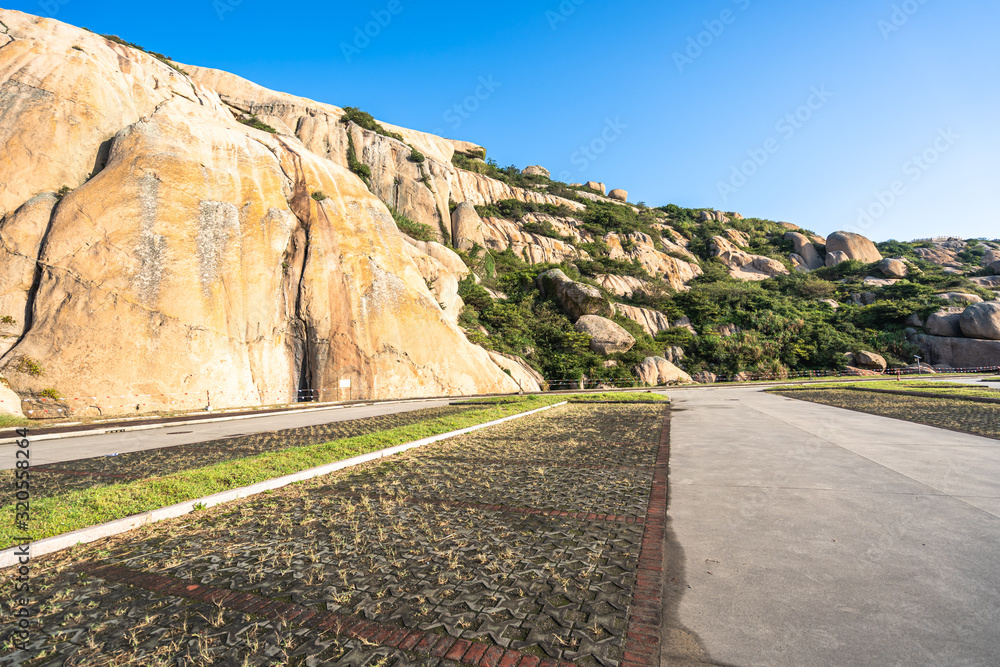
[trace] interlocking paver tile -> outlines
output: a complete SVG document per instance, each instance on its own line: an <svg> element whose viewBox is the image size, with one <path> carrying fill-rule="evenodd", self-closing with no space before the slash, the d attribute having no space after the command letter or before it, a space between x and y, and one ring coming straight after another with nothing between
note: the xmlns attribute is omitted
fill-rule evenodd
<svg viewBox="0 0 1000 667"><path fill-rule="evenodd" d="M625 656L631 611L640 597L658 596L653 569L642 570L641 557L658 567L648 539L662 534L662 526L644 526L650 496L661 498L666 472L657 465L663 406L571 405L264 495L194 514L39 562L53 602L40 616L34 647L46 650L44 665L56 657L68 664L189 664L291 664L383 665L511 664L548 664L547 659L587 665L619 665ZM126 568L134 585L99 578L104 566ZM24 655L4 649L0 665L22 664ZM552 510L546 514L510 510Z"/></svg>

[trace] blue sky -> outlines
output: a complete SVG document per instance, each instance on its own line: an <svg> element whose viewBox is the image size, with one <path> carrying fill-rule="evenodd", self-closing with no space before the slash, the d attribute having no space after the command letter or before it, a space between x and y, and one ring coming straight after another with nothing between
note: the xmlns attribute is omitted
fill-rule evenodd
<svg viewBox="0 0 1000 667"><path fill-rule="evenodd" d="M564 181L596 180L629 190L632 201L734 210L749 216L791 221L824 234L840 229L860 232L878 240L948 235L1000 237L1000 66L1000 4L993 0L846 0L816 4L789 0L632 1L574 0L479 2L383 0L342 3L248 0L180 0L168 4L74 0L34 0L6 6L119 36L182 61L232 71L268 87L343 106L357 106L388 122L483 144L500 164L542 164Z"/></svg>

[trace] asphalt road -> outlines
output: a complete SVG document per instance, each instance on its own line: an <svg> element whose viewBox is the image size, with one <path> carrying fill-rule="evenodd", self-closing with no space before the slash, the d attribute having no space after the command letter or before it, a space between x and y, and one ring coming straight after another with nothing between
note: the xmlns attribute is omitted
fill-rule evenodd
<svg viewBox="0 0 1000 667"><path fill-rule="evenodd" d="M663 664L794 665L996 665L1000 647L1000 441L773 396L751 389L674 392L666 597L674 603L665 610Z"/></svg>
<svg viewBox="0 0 1000 667"><path fill-rule="evenodd" d="M38 465L120 453L134 452L200 442L239 435L245 435L405 412L448 405L454 399L440 399L351 407L333 407L307 412L288 412L223 421L184 425L170 424L160 428L36 441L31 444L31 463ZM0 445L0 469L10 469L14 467L16 445Z"/></svg>

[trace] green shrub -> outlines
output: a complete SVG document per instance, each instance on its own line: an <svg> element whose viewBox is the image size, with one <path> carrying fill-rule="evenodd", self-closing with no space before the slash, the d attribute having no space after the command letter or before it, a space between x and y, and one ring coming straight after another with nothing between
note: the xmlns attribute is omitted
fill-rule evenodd
<svg viewBox="0 0 1000 667"><path fill-rule="evenodd" d="M57 200L60 200L72 191L70 187L63 185L55 194Z"/></svg>
<svg viewBox="0 0 1000 667"><path fill-rule="evenodd" d="M368 113L354 107L344 107L345 114L341 118L341 122L346 124L352 122L362 128L399 141L404 141L402 135L388 130L380 124Z"/></svg>
<svg viewBox="0 0 1000 667"><path fill-rule="evenodd" d="M0 324L9 325L14 325L17 323L16 319L9 315L7 316L0 317Z"/></svg>
<svg viewBox="0 0 1000 667"><path fill-rule="evenodd" d="M13 369L18 372L35 377L43 376L44 370L38 362L30 357L26 356L21 356L14 365Z"/></svg>
<svg viewBox="0 0 1000 667"><path fill-rule="evenodd" d="M237 117L238 122L253 128L273 134L277 134L277 130L273 127L265 123L258 118L256 114L251 114L250 116L242 115Z"/></svg>
<svg viewBox="0 0 1000 667"><path fill-rule="evenodd" d="M52 388L46 388L37 393L40 396L55 401L59 401L62 397L56 389Z"/></svg>
<svg viewBox="0 0 1000 667"><path fill-rule="evenodd" d="M410 145L411 153L408 159L413 162L419 164L423 164L427 158L421 152Z"/></svg>
<svg viewBox="0 0 1000 667"><path fill-rule="evenodd" d="M147 54L159 60L179 73L187 75L187 72L172 62L172 59L162 54L148 50L137 44L126 41L115 35L105 34L101 36L108 40L118 44L138 50Z"/></svg>
<svg viewBox="0 0 1000 667"><path fill-rule="evenodd" d="M357 157L352 133L348 131L348 146L347 157L349 170L359 176L366 186L370 185L371 174L371 170L369 166L361 162Z"/></svg>
<svg viewBox="0 0 1000 667"><path fill-rule="evenodd" d="M398 229L405 234L416 240L431 242L437 240L431 227L425 224L415 222L401 213L393 207L388 207L396 223Z"/></svg>
<svg viewBox="0 0 1000 667"><path fill-rule="evenodd" d="M545 220L540 223L527 222L522 224L523 231L534 234L555 239L564 240L564 238L552 224L549 220Z"/></svg>
<svg viewBox="0 0 1000 667"><path fill-rule="evenodd" d="M499 200L492 204L475 206L477 213L482 217L495 217L518 221L529 213L541 213L557 217L574 217L577 213L565 205L556 205L545 203L524 202L515 199Z"/></svg>
<svg viewBox="0 0 1000 667"><path fill-rule="evenodd" d="M317 191L312 193L311 198L318 202L322 202L328 198L322 191Z"/></svg>

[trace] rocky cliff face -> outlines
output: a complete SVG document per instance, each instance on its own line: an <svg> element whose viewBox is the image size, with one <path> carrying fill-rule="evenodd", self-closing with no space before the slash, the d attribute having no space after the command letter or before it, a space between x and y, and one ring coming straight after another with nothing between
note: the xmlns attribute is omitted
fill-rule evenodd
<svg viewBox="0 0 1000 667"><path fill-rule="evenodd" d="M215 407L290 401L302 390L323 399L404 396L518 391L518 387L481 349L469 344L438 300L451 286L431 292L429 275L448 284L447 267L404 240L380 196L385 183L411 168L407 145L340 124L337 108L270 92L229 75L191 67L190 77L147 54L58 22L2 9L5 32L0 43L0 177L1 307L12 321L0 367L13 388L24 397L52 389L67 397L146 394L145 407L204 405L208 391ZM405 188L391 194L401 207L448 213L448 191L433 192L409 173ZM348 130L355 132L357 146L384 169L373 169L373 190L345 168L344 147ZM409 143L427 153L431 172L455 149L445 140L407 131ZM237 112L255 113L279 131L271 134L236 121ZM109 409L102 398L68 402L80 412L98 413Z"/></svg>

